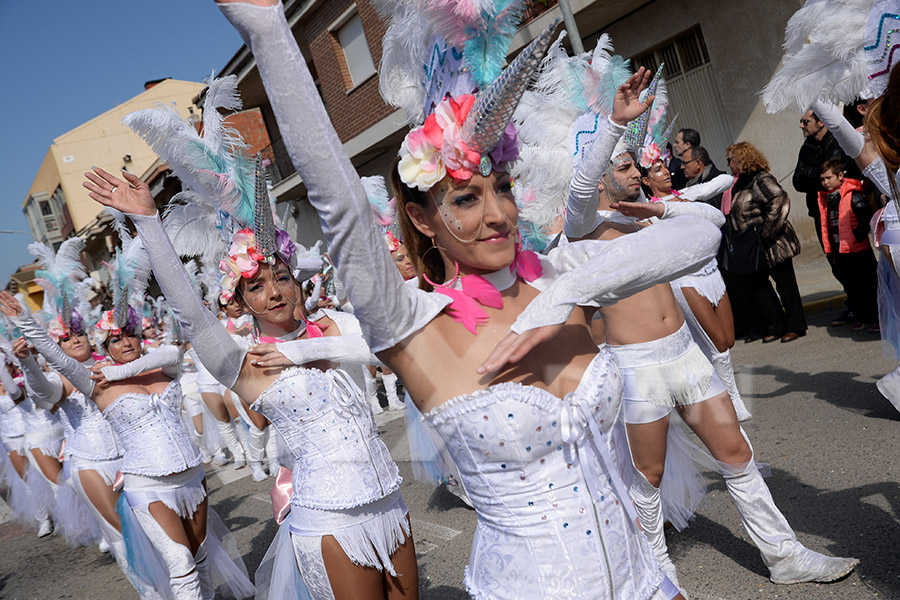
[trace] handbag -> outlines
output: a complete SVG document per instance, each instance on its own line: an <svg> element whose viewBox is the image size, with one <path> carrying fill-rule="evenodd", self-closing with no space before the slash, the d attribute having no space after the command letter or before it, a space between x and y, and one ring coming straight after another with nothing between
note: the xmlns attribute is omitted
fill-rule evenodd
<svg viewBox="0 0 900 600"><path fill-rule="evenodd" d="M717 259L719 263L725 271L737 274L749 274L756 273L760 268L760 263L762 256L762 245L758 226L749 227L739 231L734 231L726 224L723 228L722 241Z"/></svg>

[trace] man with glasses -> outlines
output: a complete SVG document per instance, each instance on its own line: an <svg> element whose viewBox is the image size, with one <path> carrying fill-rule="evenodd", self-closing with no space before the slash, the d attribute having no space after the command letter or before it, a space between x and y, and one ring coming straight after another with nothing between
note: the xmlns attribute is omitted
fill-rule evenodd
<svg viewBox="0 0 900 600"><path fill-rule="evenodd" d="M808 213L815 223L815 229L821 248L822 244L822 236L818 198L818 193L823 190L819 175L821 165L830 160L837 160L850 170L849 177L856 179L862 179L856 166L843 151L833 135L811 109L800 118L800 127L805 139L799 152L798 161L794 171L792 182L795 189L805 194Z"/></svg>
<svg viewBox="0 0 900 600"><path fill-rule="evenodd" d="M685 149L682 155L682 164L681 168L687 181L685 187L708 182L717 176L723 174L712 162L708 152L705 148L701 146ZM722 195L720 194L703 201L719 209L721 206ZM674 175L673 177L673 188L674 186Z"/></svg>
<svg viewBox="0 0 900 600"><path fill-rule="evenodd" d="M675 137L672 141L672 151L673 157L669 165L673 188L680 190L687 186L687 179L681 167L685 159L686 161L685 153L691 149L701 146L701 138L699 132L693 129L684 128L678 131Z"/></svg>

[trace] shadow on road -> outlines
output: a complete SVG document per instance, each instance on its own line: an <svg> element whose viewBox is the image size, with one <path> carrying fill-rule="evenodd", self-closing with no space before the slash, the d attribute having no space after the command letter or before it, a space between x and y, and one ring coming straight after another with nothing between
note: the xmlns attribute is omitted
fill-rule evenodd
<svg viewBox="0 0 900 600"><path fill-rule="evenodd" d="M756 399L778 398L794 392L810 394L835 406L872 418L900 421L900 415L886 399L882 397L873 383L855 380L858 374L852 372L832 371L813 374L786 369L771 365L753 367L752 371L753 375L770 375L783 386L770 392L749 394L748 397Z"/></svg>

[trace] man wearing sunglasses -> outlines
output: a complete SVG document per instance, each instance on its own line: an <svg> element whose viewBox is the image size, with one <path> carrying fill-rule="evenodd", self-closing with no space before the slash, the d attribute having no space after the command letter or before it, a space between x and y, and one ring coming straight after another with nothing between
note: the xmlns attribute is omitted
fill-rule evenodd
<svg viewBox="0 0 900 600"><path fill-rule="evenodd" d="M847 176L856 179L862 179L856 166L843 151L833 135L811 109L800 118L800 127L805 140L799 151L798 161L794 171L792 182L795 189L805 194L808 213L815 221L815 229L821 248L822 237L818 199L818 193L823 190L819 177L819 171L822 164L830 160L837 160L855 174Z"/></svg>

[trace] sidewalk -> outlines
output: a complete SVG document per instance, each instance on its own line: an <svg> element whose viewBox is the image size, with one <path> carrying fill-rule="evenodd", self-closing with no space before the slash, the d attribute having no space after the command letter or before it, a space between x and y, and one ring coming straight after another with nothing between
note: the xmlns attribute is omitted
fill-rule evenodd
<svg viewBox="0 0 900 600"><path fill-rule="evenodd" d="M801 253L793 259L794 268L803 302L804 310L807 316L838 309L842 307L846 298L841 286L833 276L829 265L821 249L813 242L804 243Z"/></svg>

